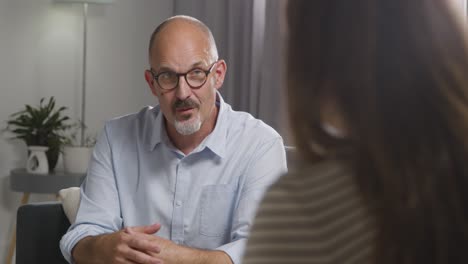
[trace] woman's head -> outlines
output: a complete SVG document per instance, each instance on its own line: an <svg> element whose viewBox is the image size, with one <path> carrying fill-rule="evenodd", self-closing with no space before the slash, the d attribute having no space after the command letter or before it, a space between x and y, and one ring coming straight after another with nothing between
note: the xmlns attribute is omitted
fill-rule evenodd
<svg viewBox="0 0 468 264"><path fill-rule="evenodd" d="M289 58L288 73L291 120L298 139L302 141L311 139L310 135L317 136L318 144L329 146L330 142L321 142L323 130L321 127L325 121L322 113L325 105L332 104L344 121L350 141L357 144L367 144L371 141L392 140L399 142L410 141L427 135L427 140L442 126L446 126L449 120L445 120L446 111L454 107L452 97L466 98L466 90L467 50L460 26L450 12L447 1L367 0L350 1L344 0L315 0L313 1L290 1L288 12L289 32L288 52Z"/></svg>
<svg viewBox="0 0 468 264"><path fill-rule="evenodd" d="M428 263L442 263L452 252L447 247L454 244L455 253L458 247L449 240L468 243L468 196L463 195L463 188L468 188L468 52L464 28L446 0L290 0L288 8L288 93L291 124L299 147L306 159L312 160L318 156L325 158L339 154L352 164L356 174L356 179L372 211L376 214L380 229L377 254L381 263L414 263L422 251L426 251ZM330 136L323 128L328 122L336 123L346 131L346 139Z"/></svg>

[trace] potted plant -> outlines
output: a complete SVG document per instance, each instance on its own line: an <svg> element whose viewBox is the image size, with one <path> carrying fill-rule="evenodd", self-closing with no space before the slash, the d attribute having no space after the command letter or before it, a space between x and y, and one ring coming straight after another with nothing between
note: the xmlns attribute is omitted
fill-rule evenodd
<svg viewBox="0 0 468 264"><path fill-rule="evenodd" d="M78 131L85 130L86 126L83 122L79 121L72 125L73 132L69 135L65 141L65 145L63 150L63 154L64 168L66 172L71 173L86 173L91 156L93 148L96 142L96 137L83 134L85 138L82 140L82 144L79 144L77 137Z"/></svg>
<svg viewBox="0 0 468 264"><path fill-rule="evenodd" d="M63 113L67 108L63 106L57 109L56 110L55 98L50 96L48 103L44 104L45 98L40 99L39 106L35 107L26 104L24 109L11 115L8 121L5 130L16 135L12 138L23 140L27 146L43 146L48 147L46 154L47 157L49 170L53 170L56 166L61 149L66 139L63 133L71 127L67 122L70 118Z"/></svg>

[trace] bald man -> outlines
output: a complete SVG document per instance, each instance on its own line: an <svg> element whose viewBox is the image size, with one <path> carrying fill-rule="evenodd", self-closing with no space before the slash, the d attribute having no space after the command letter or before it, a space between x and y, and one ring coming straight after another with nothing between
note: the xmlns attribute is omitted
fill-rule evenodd
<svg viewBox="0 0 468 264"><path fill-rule="evenodd" d="M246 113L233 111L218 92L223 83L227 68L226 62L219 58L212 32L201 22L191 17L177 16L168 19L156 28L151 37L149 48L149 69L145 71L145 78L153 95L159 100L159 106L143 108L140 112L108 121L95 147L86 179L81 187L81 201L76 220L61 241L61 250L68 261L80 264L97 263L240 263L257 205L267 187L286 171L286 160L282 138L270 127Z"/></svg>

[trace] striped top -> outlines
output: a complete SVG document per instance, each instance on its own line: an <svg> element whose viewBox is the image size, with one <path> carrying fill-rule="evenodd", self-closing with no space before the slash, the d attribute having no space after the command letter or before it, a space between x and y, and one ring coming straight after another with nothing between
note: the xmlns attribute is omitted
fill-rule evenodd
<svg viewBox="0 0 468 264"><path fill-rule="evenodd" d="M304 263L317 264L348 264L357 263L362 264L371 263L375 230L375 225L366 208L349 171L335 162L328 161L285 175L269 190L259 208L245 254L244 264L300 264Z"/></svg>

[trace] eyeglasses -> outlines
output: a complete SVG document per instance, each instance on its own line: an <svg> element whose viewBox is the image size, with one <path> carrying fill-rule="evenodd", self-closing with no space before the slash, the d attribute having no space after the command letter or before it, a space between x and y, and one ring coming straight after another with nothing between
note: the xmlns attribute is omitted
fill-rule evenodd
<svg viewBox="0 0 468 264"><path fill-rule="evenodd" d="M202 87L206 83L208 75L209 75L218 61L215 61L208 70L204 70L199 68L195 68L185 73L178 73L170 71L166 71L156 74L152 68L150 69L151 75L152 73L154 79L163 90L172 90L178 86L179 82L180 76L184 77L187 84L193 89L198 89Z"/></svg>

